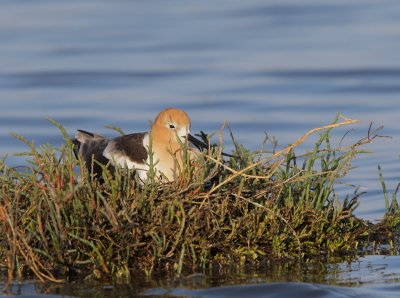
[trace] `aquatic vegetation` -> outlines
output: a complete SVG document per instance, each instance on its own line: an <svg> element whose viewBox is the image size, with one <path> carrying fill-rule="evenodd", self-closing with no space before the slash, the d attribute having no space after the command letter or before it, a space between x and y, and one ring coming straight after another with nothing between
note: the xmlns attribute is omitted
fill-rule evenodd
<svg viewBox="0 0 400 298"><path fill-rule="evenodd" d="M398 192L400 187L400 182L397 186L396 189L392 192L391 197L391 199L390 199L384 179L382 171L381 166L378 166L379 175L385 200L386 211L385 216L383 220L386 224L398 230L400 227L400 210L398 202L397 195Z"/></svg>
<svg viewBox="0 0 400 298"><path fill-rule="evenodd" d="M370 239L373 240L372 245L374 250L379 250L380 248L378 244L384 244L389 245L390 253L398 253L400 245L400 210L398 202L397 195L400 187L400 183L398 183L396 188L391 194L391 196L389 196L383 173L381 166L378 166L378 170L380 181L382 186L382 190L385 203L386 211L384 216L381 221L376 224L371 228L370 235Z"/></svg>
<svg viewBox="0 0 400 298"><path fill-rule="evenodd" d="M200 154L194 165L187 158L179 180L161 185L151 174L144 184L138 183L138 177L124 168L112 174L104 166L102 184L88 174L82 161L73 156L73 146L65 129L53 121L63 134L66 143L58 148L47 145L36 146L22 137L18 137L29 146L29 151L21 154L28 156L29 166L22 169L8 167L4 159L0 164L0 270L7 272L9 280L32 273L41 280L55 281L78 275L90 278L112 277L127 281L136 270L149 274L157 270L170 270L179 273L186 269L201 270L216 264L256 262L266 258L297 258L305 260L323 256L335 256L354 252L369 229L369 224L353 215L360 193L356 193L341 200L335 192L335 185L350 169L352 159L362 151L361 146L372 141L377 136L368 132L367 137L349 146L335 147L331 145L330 131L336 127L355 123L355 120L337 118L333 124L313 129L292 144L278 151L264 152L250 152L236 142L232 135L236 157L223 158L221 132L217 144ZM319 138L311 151L298 155L295 150L311 135L319 132ZM208 135L201 134L205 141L209 142Z"/></svg>

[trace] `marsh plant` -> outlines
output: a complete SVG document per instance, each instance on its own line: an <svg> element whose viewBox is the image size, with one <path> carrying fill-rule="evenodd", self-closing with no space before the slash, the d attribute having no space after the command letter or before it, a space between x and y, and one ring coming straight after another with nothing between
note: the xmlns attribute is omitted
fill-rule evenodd
<svg viewBox="0 0 400 298"><path fill-rule="evenodd" d="M400 231L400 210L398 201L397 197L400 186L400 183L398 183L395 190L390 194L387 189L382 170L381 166L378 166L379 177L382 187L386 210L385 215L379 226L390 230L390 232L399 233Z"/></svg>
<svg viewBox="0 0 400 298"><path fill-rule="evenodd" d="M59 147L44 145L38 146L19 136L29 150L21 155L27 155L29 165L21 169L9 167L4 159L0 164L0 267L11 280L33 274L40 280L57 281L76 276L91 278L112 277L128 281L134 271L150 274L156 270L167 270L180 273L184 270L200 271L217 264L244 264L265 259L297 258L306 261L316 257L342 255L356 250L368 227L364 221L355 217L353 212L357 206L358 192L340 199L335 191L336 184L350 169L352 159L361 151L361 146L372 141L376 135L368 133L367 137L349 146L343 147L332 147L330 133L337 126L350 125L357 121L338 117L332 124L313 129L292 144L282 149L269 152L251 152L232 139L235 149L231 158L222 156L221 132L216 144L198 155L194 163L187 158L179 180L162 185L150 174L145 183L140 183L134 173L123 168L111 174L104 166L101 182L87 172L81 160L74 157L72 144L67 133L61 125L52 120L64 136L65 143ZM319 136L312 150L298 155L296 149L312 134ZM207 135L201 134L205 142L212 143Z"/></svg>

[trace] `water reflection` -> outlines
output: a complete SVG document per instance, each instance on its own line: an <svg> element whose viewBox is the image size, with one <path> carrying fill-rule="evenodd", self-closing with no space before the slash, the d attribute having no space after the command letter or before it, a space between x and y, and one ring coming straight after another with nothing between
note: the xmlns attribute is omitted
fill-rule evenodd
<svg viewBox="0 0 400 298"><path fill-rule="evenodd" d="M35 295L39 297L49 297L45 295L84 297L157 297L161 296L176 297L330 297L397 297L400 289L400 256L372 256L359 257L359 259L335 264L316 262L305 264L294 262L277 263L272 261L256 266L219 267L204 274L194 274L178 277L164 273L156 273L151 279L143 276L134 276L131 283L127 284L87 281L76 281L63 284L52 284L28 282L13 285L10 294L26 297L31 297Z"/></svg>

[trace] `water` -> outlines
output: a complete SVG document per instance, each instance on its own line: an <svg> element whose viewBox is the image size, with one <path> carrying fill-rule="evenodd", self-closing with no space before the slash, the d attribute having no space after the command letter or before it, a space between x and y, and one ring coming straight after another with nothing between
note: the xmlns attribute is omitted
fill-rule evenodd
<svg viewBox="0 0 400 298"><path fill-rule="evenodd" d="M63 124L71 135L79 128L112 136L116 133L106 129L104 125L114 125L128 132L147 130L151 119L163 108L173 106L185 109L192 118L192 131L216 131L226 120L238 140L252 150L260 147L266 131L277 138L281 146L291 143L310 129L329 123L338 112L348 117L361 120L345 138L347 144L366 136L370 121L376 126L385 125L382 134L393 137L381 139L366 147L374 152L353 162L356 167L344 181L361 187L366 190L357 213L361 217L374 221L382 217L385 207L376 165L382 165L388 189L393 191L399 181L399 127L397 123L400 110L400 2L396 0L366 1L346 0L327 1L307 0L250 0L190 1L174 0L128 1L84 0L58 1L52 0L24 1L2 0L0 6L0 157L8 153L8 164L23 165L25 161L11 155L26 149L23 144L10 136L11 132L23 135L37 144L48 143L58 145L62 143L60 133L45 119L50 116ZM350 127L337 130L336 135L338 141ZM353 190L340 186L341 196ZM226 137L227 149L233 148ZM306 140L305 148L313 142Z"/></svg>
<svg viewBox="0 0 400 298"><path fill-rule="evenodd" d="M224 271L222 267L211 274L195 274L173 279L160 278L150 280L134 278L132 285L88 283L42 284L31 282L24 282L20 284L14 284L8 294L23 297L32 297L36 295L40 297L158 297L217 297L264 297L268 298L279 297L314 298L358 297L362 298L371 297L397 297L400 290L400 256L365 256L351 263L346 262L333 265L326 264L304 265L300 266L295 264L266 264L255 271L251 268L241 268L233 274L230 270Z"/></svg>

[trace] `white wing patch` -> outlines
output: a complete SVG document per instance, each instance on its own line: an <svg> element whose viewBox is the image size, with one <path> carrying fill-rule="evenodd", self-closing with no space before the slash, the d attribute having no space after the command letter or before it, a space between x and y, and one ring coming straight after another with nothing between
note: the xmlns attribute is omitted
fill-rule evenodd
<svg viewBox="0 0 400 298"><path fill-rule="evenodd" d="M149 170L148 161L144 163L138 163L133 161L122 151L117 149L115 145L115 141L111 140L106 147L103 152L103 156L110 160L111 164L115 166L115 167L119 167L124 168L125 166L129 169L136 170L141 180L144 181L147 179L147 171ZM147 151L149 140L148 134L147 133L143 139L143 145Z"/></svg>

